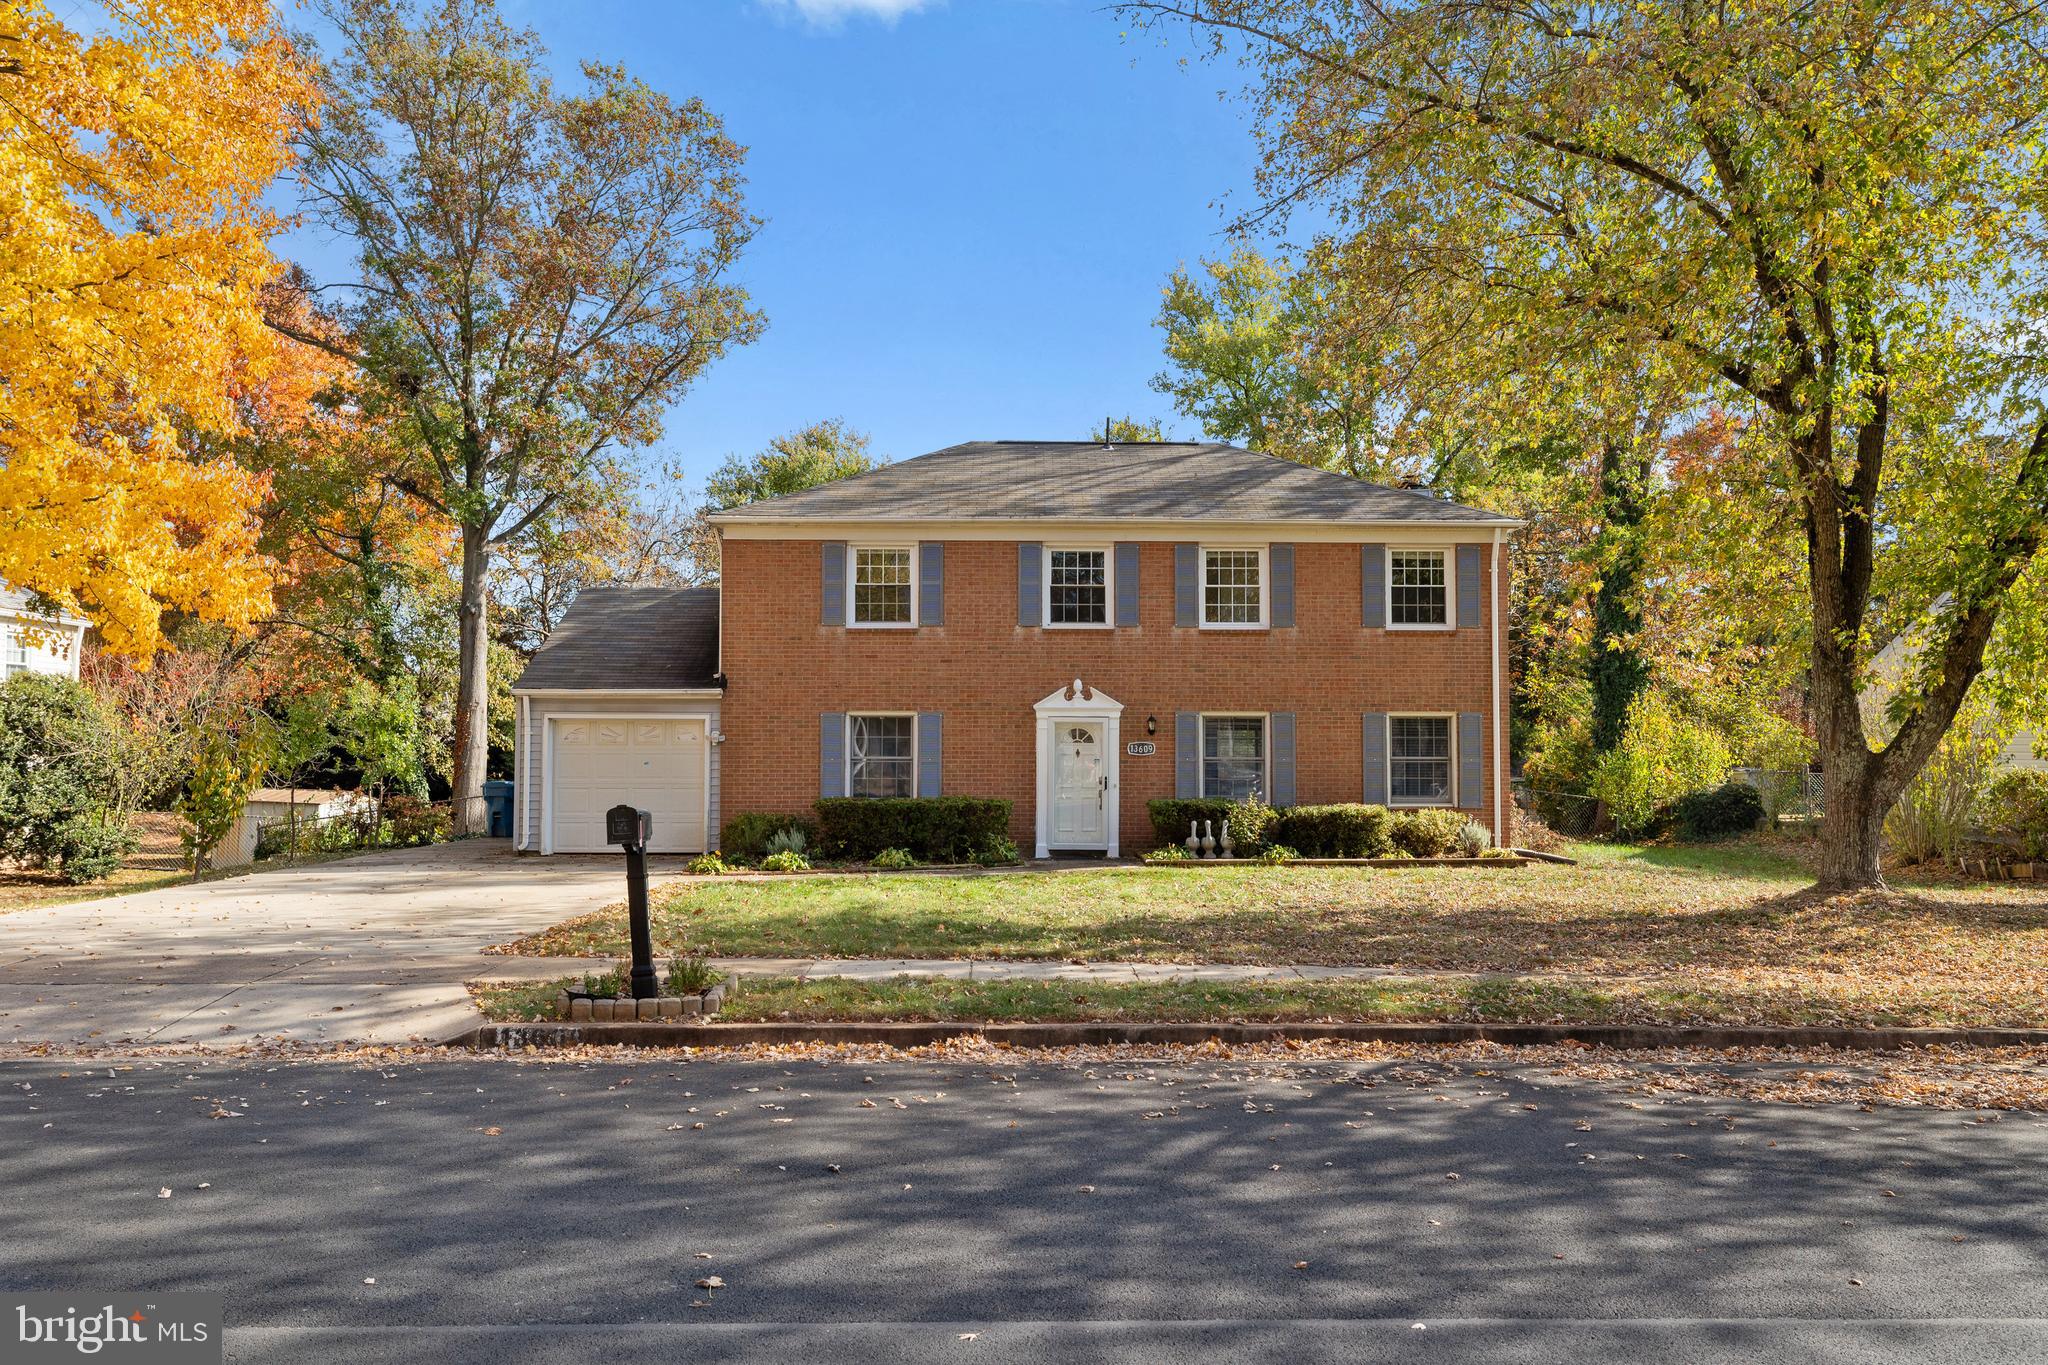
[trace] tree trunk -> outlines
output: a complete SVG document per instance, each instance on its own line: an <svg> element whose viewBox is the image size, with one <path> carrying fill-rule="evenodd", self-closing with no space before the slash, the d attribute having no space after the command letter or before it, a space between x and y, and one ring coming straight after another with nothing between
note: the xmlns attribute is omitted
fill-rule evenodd
<svg viewBox="0 0 2048 1365"><path fill-rule="evenodd" d="M489 556L486 528L464 524L462 528L462 558L459 619L458 683L455 707L451 805L453 832L456 837L485 834L489 828L481 789L487 767L488 645L485 585Z"/></svg>
<svg viewBox="0 0 2048 1365"><path fill-rule="evenodd" d="M1854 890L1882 884L1880 860L1883 822L1898 793L1881 779L1881 762L1863 745L1860 734L1854 738L1854 748L1839 744L1823 747L1824 810L1819 852L1818 885L1825 890Z"/></svg>

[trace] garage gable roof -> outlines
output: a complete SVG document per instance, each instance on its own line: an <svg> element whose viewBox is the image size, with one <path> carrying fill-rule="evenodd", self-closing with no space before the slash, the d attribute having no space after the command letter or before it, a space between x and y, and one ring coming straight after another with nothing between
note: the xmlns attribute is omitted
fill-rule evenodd
<svg viewBox="0 0 2048 1365"><path fill-rule="evenodd" d="M719 596L718 588L602 587L582 590L514 686L514 691L591 690L673 690L717 687Z"/></svg>

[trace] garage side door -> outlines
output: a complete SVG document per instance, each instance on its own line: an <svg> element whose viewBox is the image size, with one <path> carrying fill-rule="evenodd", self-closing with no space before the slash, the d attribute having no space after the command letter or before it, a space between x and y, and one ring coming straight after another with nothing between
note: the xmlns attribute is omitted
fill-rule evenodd
<svg viewBox="0 0 2048 1365"><path fill-rule="evenodd" d="M604 811L623 802L649 811L652 817L651 852L694 852L706 850L708 733L705 720L619 718L554 721L551 804L555 852L606 852Z"/></svg>

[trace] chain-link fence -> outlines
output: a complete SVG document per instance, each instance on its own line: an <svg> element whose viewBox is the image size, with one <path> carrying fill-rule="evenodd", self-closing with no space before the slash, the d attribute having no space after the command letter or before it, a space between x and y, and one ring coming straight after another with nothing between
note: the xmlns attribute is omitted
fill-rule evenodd
<svg viewBox="0 0 2048 1365"><path fill-rule="evenodd" d="M324 816L282 817L258 824L254 857L257 862L281 858L289 860L314 854L348 851L374 846L381 841L383 822L377 804L367 802L346 811Z"/></svg>
<svg viewBox="0 0 2048 1365"><path fill-rule="evenodd" d="M1756 790L1761 798L1767 818L1774 824L1785 822L1813 822L1823 817L1826 808L1823 774L1807 769L1784 770L1736 766L1730 773L1730 779L1744 782Z"/></svg>

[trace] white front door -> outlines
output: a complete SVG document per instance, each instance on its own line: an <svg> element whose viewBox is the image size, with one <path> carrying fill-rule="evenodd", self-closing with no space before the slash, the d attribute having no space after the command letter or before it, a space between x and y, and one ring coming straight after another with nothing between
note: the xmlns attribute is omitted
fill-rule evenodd
<svg viewBox="0 0 2048 1365"><path fill-rule="evenodd" d="M1052 832L1051 845L1066 848L1101 848L1107 845L1107 762L1102 721L1056 720L1053 747Z"/></svg>

